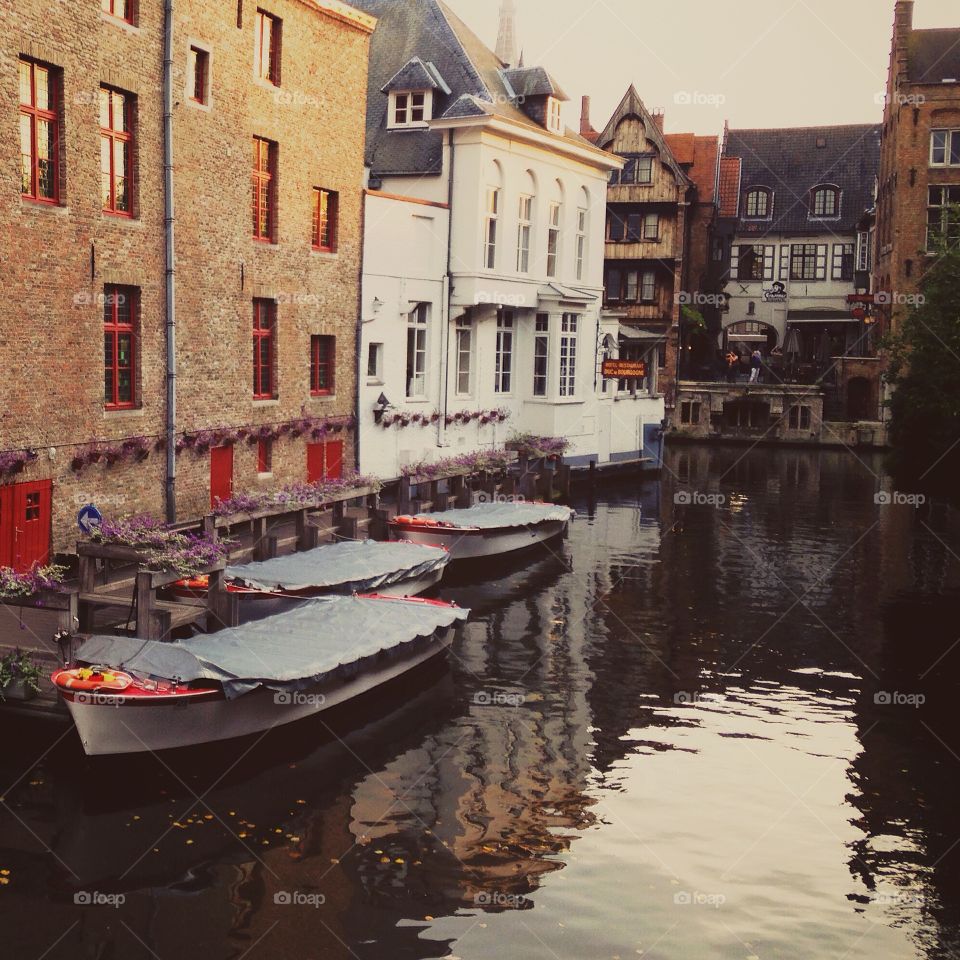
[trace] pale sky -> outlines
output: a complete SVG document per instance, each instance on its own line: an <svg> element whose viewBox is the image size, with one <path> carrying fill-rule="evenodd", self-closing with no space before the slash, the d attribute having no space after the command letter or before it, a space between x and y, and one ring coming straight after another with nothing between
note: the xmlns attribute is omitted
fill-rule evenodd
<svg viewBox="0 0 960 960"><path fill-rule="evenodd" d="M667 132L721 133L726 118L734 128L880 122L892 33L894 0L518 0L518 32L527 65L544 65L572 99L565 107L566 124L578 127L581 95L591 95L593 126L602 129L632 81L649 110L665 110ZM491 48L495 45L501 0L445 0ZM960 26L960 4L955 0L916 0L914 26L920 28Z"/></svg>

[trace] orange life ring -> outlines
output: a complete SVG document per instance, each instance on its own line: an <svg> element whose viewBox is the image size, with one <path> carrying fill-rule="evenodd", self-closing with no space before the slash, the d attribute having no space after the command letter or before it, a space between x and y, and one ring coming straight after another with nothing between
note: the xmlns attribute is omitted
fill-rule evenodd
<svg viewBox="0 0 960 960"><path fill-rule="evenodd" d="M102 691L124 691L133 684L133 677L123 672L104 669L77 668L56 671L51 678L52 682L58 687L66 690L87 692Z"/></svg>

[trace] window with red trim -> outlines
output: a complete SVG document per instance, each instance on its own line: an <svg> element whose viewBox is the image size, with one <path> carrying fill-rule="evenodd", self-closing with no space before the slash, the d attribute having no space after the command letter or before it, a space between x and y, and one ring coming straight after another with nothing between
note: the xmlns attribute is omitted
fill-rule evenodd
<svg viewBox="0 0 960 960"><path fill-rule="evenodd" d="M191 100L197 103L205 105L208 101L209 71L209 52L195 46L190 46L188 54L188 93Z"/></svg>
<svg viewBox="0 0 960 960"><path fill-rule="evenodd" d="M260 439L258 442L258 474L268 474L272 473L272 441L267 439Z"/></svg>
<svg viewBox="0 0 960 960"><path fill-rule="evenodd" d="M255 21L255 74L257 78L276 85L280 85L280 54L281 20L261 9L258 8Z"/></svg>
<svg viewBox="0 0 960 960"><path fill-rule="evenodd" d="M271 399L275 396L274 371L276 314L276 302L265 299L255 299L253 303L253 391L254 399Z"/></svg>
<svg viewBox="0 0 960 960"><path fill-rule="evenodd" d="M313 227L312 242L314 249L335 253L337 246L338 193L320 188L315 188L313 192Z"/></svg>
<svg viewBox="0 0 960 960"><path fill-rule="evenodd" d="M54 69L31 60L21 59L19 65L21 162L21 193L25 198L56 204L59 200L59 127L57 91L58 77Z"/></svg>
<svg viewBox="0 0 960 960"><path fill-rule="evenodd" d="M134 287L111 285L105 285L104 290L104 397L106 409L129 409L136 406L136 381L135 370L137 339L138 290Z"/></svg>
<svg viewBox="0 0 960 960"><path fill-rule="evenodd" d="M134 23L134 11L135 0L101 0L101 8L103 12L116 18L132 24Z"/></svg>
<svg viewBox="0 0 960 960"><path fill-rule="evenodd" d="M254 136L253 146L252 202L253 224L253 238L272 243L274 233L273 229L275 220L275 176L277 144L265 139Z"/></svg>
<svg viewBox="0 0 960 960"><path fill-rule="evenodd" d="M335 337L315 335L311 337L311 394L315 396L332 395L335 391Z"/></svg>
<svg viewBox="0 0 960 960"><path fill-rule="evenodd" d="M100 86L101 168L102 210L125 216L133 216L133 96L110 87Z"/></svg>

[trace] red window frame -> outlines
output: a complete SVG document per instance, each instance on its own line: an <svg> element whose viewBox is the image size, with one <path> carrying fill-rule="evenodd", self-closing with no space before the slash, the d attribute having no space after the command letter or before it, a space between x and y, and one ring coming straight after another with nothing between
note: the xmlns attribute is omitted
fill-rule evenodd
<svg viewBox="0 0 960 960"><path fill-rule="evenodd" d="M338 213L339 197L337 192L321 188L314 188L313 195L312 245L315 250L332 253L336 252L337 246Z"/></svg>
<svg viewBox="0 0 960 960"><path fill-rule="evenodd" d="M272 473L272 441L265 439L258 440L257 461L258 474L268 474Z"/></svg>
<svg viewBox="0 0 960 960"><path fill-rule="evenodd" d="M101 84L100 91L101 179L102 211L118 216L134 217L134 169L133 96L115 88ZM126 206L119 206L117 185L120 180L126 180ZM123 159L125 177L117 173L118 149ZM103 166L106 152L106 168ZM117 117L118 109L122 117Z"/></svg>
<svg viewBox="0 0 960 960"><path fill-rule="evenodd" d="M335 393L336 338L332 336L314 335L311 339L311 396L329 396Z"/></svg>
<svg viewBox="0 0 960 960"><path fill-rule="evenodd" d="M190 46L188 54L188 75L191 79L190 86L190 100L204 106L207 102L208 96L209 52L198 47Z"/></svg>
<svg viewBox="0 0 960 960"><path fill-rule="evenodd" d="M273 242L275 218L275 188L276 144L264 138L253 137L252 207L253 238L262 242Z"/></svg>
<svg viewBox="0 0 960 960"><path fill-rule="evenodd" d="M21 137L21 195L29 200L56 205L60 200L60 145L58 87L58 76L54 68L27 58L19 58ZM41 193L41 162L38 151L40 141L39 132L44 124L49 124L52 132L52 156L47 158L51 168L51 191L49 195ZM42 108L37 105L37 72L45 73L47 84L47 107ZM29 143L24 143L23 117L29 121ZM24 104L24 72L26 71L29 102ZM29 168L29 183L26 175Z"/></svg>
<svg viewBox="0 0 960 960"><path fill-rule="evenodd" d="M275 395L274 384L275 333L276 325L276 303L270 300L257 298L253 302L253 399L273 399Z"/></svg>
<svg viewBox="0 0 960 960"><path fill-rule="evenodd" d="M280 86L280 54L281 22L280 18L258 8L255 20L255 60L254 67L257 78L276 86Z"/></svg>
<svg viewBox="0 0 960 960"><path fill-rule="evenodd" d="M102 12L124 22L134 24L135 6L136 0L101 0L101 6Z"/></svg>
<svg viewBox="0 0 960 960"><path fill-rule="evenodd" d="M132 287L113 285L105 285L104 290L104 405L107 410L134 409L137 405L137 379L136 375L137 341L137 320L139 305L138 290ZM129 397L121 396L120 381L123 372L129 374ZM124 337L129 337L129 352L124 360L120 344Z"/></svg>

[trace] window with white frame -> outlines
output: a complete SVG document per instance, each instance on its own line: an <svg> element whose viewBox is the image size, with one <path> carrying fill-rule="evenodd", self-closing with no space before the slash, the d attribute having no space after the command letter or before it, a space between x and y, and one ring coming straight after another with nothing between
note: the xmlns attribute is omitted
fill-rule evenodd
<svg viewBox="0 0 960 960"><path fill-rule="evenodd" d="M517 263L517 272L523 274L529 273L530 263L530 248L532 228L532 218L533 198L529 196L521 196L519 201Z"/></svg>
<svg viewBox="0 0 960 960"><path fill-rule="evenodd" d="M938 186L928 187L928 212L927 251L932 253L940 250L943 246L954 247L960 245L960 186Z"/></svg>
<svg viewBox="0 0 960 960"><path fill-rule="evenodd" d="M656 273L652 271L644 271L641 278L641 296L640 298L642 302L650 303L656 300Z"/></svg>
<svg viewBox="0 0 960 960"><path fill-rule="evenodd" d="M579 207L577 215L576 258L576 278L579 282L584 279L586 268L587 234L587 209Z"/></svg>
<svg viewBox="0 0 960 960"><path fill-rule="evenodd" d="M745 204L744 216L749 219L770 219L772 215L773 196L772 191L764 187L754 187L747 192Z"/></svg>
<svg viewBox="0 0 960 960"><path fill-rule="evenodd" d="M811 200L810 217L822 219L838 218L840 214L840 192L836 187L828 186L819 186L812 191Z"/></svg>
<svg viewBox="0 0 960 960"><path fill-rule="evenodd" d="M484 260L485 267L492 270L496 268L497 245L500 198L500 190L496 188L488 188L487 209L485 224L484 245L485 245Z"/></svg>
<svg viewBox="0 0 960 960"><path fill-rule="evenodd" d="M855 244L851 242L835 244L833 246L832 268L831 273L832 279L848 282L853 281L854 277L855 255Z"/></svg>
<svg viewBox="0 0 960 960"><path fill-rule="evenodd" d="M563 133L562 114L562 106L560 101L555 98L548 98L548 129L552 132L559 133Z"/></svg>
<svg viewBox="0 0 960 960"><path fill-rule="evenodd" d="M473 329L473 323L470 318L463 316L457 318L455 332L456 366L456 395L462 397L470 396L472 391Z"/></svg>
<svg viewBox="0 0 960 960"><path fill-rule="evenodd" d="M870 231L860 231L857 237L856 266L857 271L866 272L870 271L872 267L871 244L870 236Z"/></svg>
<svg viewBox="0 0 960 960"><path fill-rule="evenodd" d="M427 394L427 356L429 304L421 303L408 316L406 371L406 398L411 399L425 399Z"/></svg>
<svg viewBox="0 0 960 960"><path fill-rule="evenodd" d="M776 246L768 245L736 245L732 248L731 257L731 279L746 281L753 281L774 280Z"/></svg>
<svg viewBox="0 0 960 960"><path fill-rule="evenodd" d="M647 213L644 218L643 237L646 240L658 240L660 233L660 216L656 213Z"/></svg>
<svg viewBox="0 0 960 960"><path fill-rule="evenodd" d="M576 390L576 375L577 353L579 330L579 316L575 314L564 313L561 324L560 349L559 394L562 397L574 397Z"/></svg>
<svg viewBox="0 0 960 960"><path fill-rule="evenodd" d="M791 280L798 280L817 281L826 279L826 266L828 246L824 244L792 244L791 249Z"/></svg>
<svg viewBox="0 0 960 960"><path fill-rule="evenodd" d="M432 91L407 91L405 92L392 92L390 97L389 128L417 127L425 126L432 117Z"/></svg>
<svg viewBox="0 0 960 960"><path fill-rule="evenodd" d="M559 257L561 213L561 204L556 202L550 204L549 213L546 272L548 277L553 278L557 276Z"/></svg>
<svg viewBox="0 0 960 960"><path fill-rule="evenodd" d="M512 378L514 335L514 316L513 311L499 309L497 315L496 345L495 358L495 392L499 394L509 394L512 389Z"/></svg>
<svg viewBox="0 0 960 960"><path fill-rule="evenodd" d="M943 129L931 131L931 143L930 166L960 166L960 129Z"/></svg>
<svg viewBox="0 0 960 960"><path fill-rule="evenodd" d="M384 344L379 342L374 342L369 344L368 350L367 367L367 376L368 382L381 383L383 380L383 364Z"/></svg>
<svg viewBox="0 0 960 960"><path fill-rule="evenodd" d="M543 398L547 396L549 377L549 314L541 313L536 315L535 324L534 347L533 397Z"/></svg>

